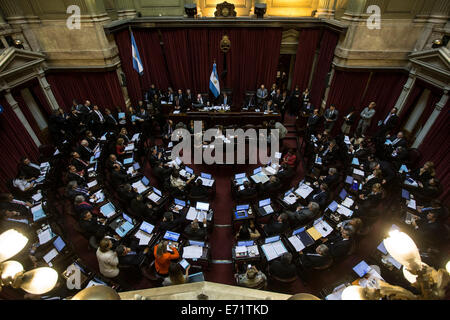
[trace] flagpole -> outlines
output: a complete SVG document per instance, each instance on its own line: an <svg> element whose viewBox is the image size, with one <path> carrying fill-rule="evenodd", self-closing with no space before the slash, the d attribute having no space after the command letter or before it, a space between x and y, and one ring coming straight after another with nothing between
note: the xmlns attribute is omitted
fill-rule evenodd
<svg viewBox="0 0 450 320"><path fill-rule="evenodd" d="M144 100L144 94L145 92L143 84L142 74L138 72L138 75L141 92L141 96L140 100ZM131 26L130 25L128 26L130 34L130 39L133 34Z"/></svg>

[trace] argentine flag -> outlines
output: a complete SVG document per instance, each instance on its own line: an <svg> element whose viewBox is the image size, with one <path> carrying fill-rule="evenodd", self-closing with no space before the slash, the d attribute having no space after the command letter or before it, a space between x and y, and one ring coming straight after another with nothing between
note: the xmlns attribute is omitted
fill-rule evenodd
<svg viewBox="0 0 450 320"><path fill-rule="evenodd" d="M210 78L209 88L216 98L219 96L220 92L220 86L218 78L218 76L216 68L216 64L214 62L213 67L213 69Z"/></svg>
<svg viewBox="0 0 450 320"><path fill-rule="evenodd" d="M132 52L133 66L136 71L141 75L143 74L143 67L138 50L134 37L133 33L130 30L131 34L131 38Z"/></svg>

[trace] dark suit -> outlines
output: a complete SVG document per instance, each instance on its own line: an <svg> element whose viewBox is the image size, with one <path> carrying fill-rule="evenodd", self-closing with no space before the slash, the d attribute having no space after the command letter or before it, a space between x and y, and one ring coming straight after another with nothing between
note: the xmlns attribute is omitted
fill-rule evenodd
<svg viewBox="0 0 450 320"><path fill-rule="evenodd" d="M295 277L297 274L296 268L294 264L285 264L278 260L278 259L273 261L272 261L269 266L269 271L270 275L275 276L278 278L283 279L289 279Z"/></svg>
<svg viewBox="0 0 450 320"><path fill-rule="evenodd" d="M325 126L325 129L330 131L332 130L337 119L339 114L338 110L331 111L330 109L327 109L324 114L324 116L325 120L332 120L330 121L325 121L324 126Z"/></svg>
<svg viewBox="0 0 450 320"><path fill-rule="evenodd" d="M319 123L320 118L318 115L314 115L314 114L310 116L309 115L307 122L307 130L308 134L315 134L316 130L317 132L317 127Z"/></svg>
<svg viewBox="0 0 450 320"><path fill-rule="evenodd" d="M89 148L83 147L85 146L80 145L77 150L77 153L81 156L79 157L88 163L93 153L93 151Z"/></svg>
<svg viewBox="0 0 450 320"><path fill-rule="evenodd" d="M307 269L310 268L320 268L328 265L332 262L332 258L329 256L324 256L317 254L305 253L307 254L303 254L299 255L299 261L302 267Z"/></svg>
<svg viewBox="0 0 450 320"><path fill-rule="evenodd" d="M257 195L257 192L255 188L253 187L249 187L247 188L242 189L244 190L240 190L237 192L237 196L240 198L249 198L253 197Z"/></svg>
<svg viewBox="0 0 450 320"><path fill-rule="evenodd" d="M386 122L386 119L389 115L384 119L382 124L380 126L376 134L377 137L381 137L391 130L395 129L398 126L399 122L399 118L395 113L393 116L392 114Z"/></svg>
<svg viewBox="0 0 450 320"><path fill-rule="evenodd" d="M292 212L287 212L288 216L290 220L294 226L301 225L305 225L312 221L315 217L315 215L310 209L306 207L298 211Z"/></svg>
<svg viewBox="0 0 450 320"><path fill-rule="evenodd" d="M137 193L132 189L129 191L127 190L123 187L119 187L118 191L118 195L121 200L126 202L128 203L132 201L137 195Z"/></svg>
<svg viewBox="0 0 450 320"><path fill-rule="evenodd" d="M117 171L114 170L111 174L111 183L112 183L114 187L118 187L118 186L127 182L128 180L128 175L121 170Z"/></svg>
<svg viewBox="0 0 450 320"><path fill-rule="evenodd" d="M143 201L145 200L140 200L140 201L135 198L131 200L131 202L130 207L133 212L134 213L144 218L147 218L151 220L151 221L155 221L157 219L155 209L153 208L149 208L145 202Z"/></svg>
<svg viewBox="0 0 450 320"><path fill-rule="evenodd" d="M199 228L197 229L192 228L192 225L190 224L184 229L184 233L187 238L191 240L204 241L207 233L205 228L203 227L203 223L201 222L199 222Z"/></svg>
<svg viewBox="0 0 450 320"><path fill-rule="evenodd" d="M326 176L323 181L323 182L327 184L330 189L333 189L337 184L339 180L339 177L337 173L334 173L336 174Z"/></svg>
<svg viewBox="0 0 450 320"><path fill-rule="evenodd" d="M352 240L346 240L340 237L334 241L330 243L326 243L326 244L329 249L330 254L332 258L340 258L346 256L349 252L352 246Z"/></svg>
<svg viewBox="0 0 450 320"><path fill-rule="evenodd" d="M117 129L118 123L117 119L111 114L105 116L105 120L106 128L108 130L115 131Z"/></svg>
<svg viewBox="0 0 450 320"><path fill-rule="evenodd" d="M24 175L26 179L35 178L39 177L40 175L40 170L36 168L29 165L21 165L19 169L19 172L23 175Z"/></svg>
<svg viewBox="0 0 450 320"><path fill-rule="evenodd" d="M69 172L67 175L68 182L69 181L75 181L79 184L77 185L84 185L86 183L86 179L83 177L75 173Z"/></svg>
<svg viewBox="0 0 450 320"><path fill-rule="evenodd" d="M312 201L318 203L321 208L325 207L328 197L328 192L320 190L319 191L310 196L309 202L310 201Z"/></svg>
<svg viewBox="0 0 450 320"><path fill-rule="evenodd" d="M201 185L199 186L195 185L191 187L190 196L195 197L202 197L207 198L208 196L208 190L205 186Z"/></svg>
<svg viewBox="0 0 450 320"><path fill-rule="evenodd" d="M163 221L160 223L159 228L161 231L165 231L169 230L171 231L175 231L182 226L185 220L185 217L182 215L178 216L174 215L174 220L170 221Z"/></svg>
<svg viewBox="0 0 450 320"><path fill-rule="evenodd" d="M222 95L221 94L220 100L220 104L222 104L230 106L232 105L232 99L231 97L227 95L227 97L226 97Z"/></svg>
<svg viewBox="0 0 450 320"><path fill-rule="evenodd" d="M273 222L264 226L264 230L267 235L267 236L278 235L284 233L289 227L289 226L288 222L283 222L283 223L276 221L274 222Z"/></svg>
<svg viewBox="0 0 450 320"><path fill-rule="evenodd" d="M105 232L107 228L101 224L97 221L97 217L93 216L90 220L80 220L79 223L80 228L86 233L90 236L95 236L93 235L100 234L105 233Z"/></svg>

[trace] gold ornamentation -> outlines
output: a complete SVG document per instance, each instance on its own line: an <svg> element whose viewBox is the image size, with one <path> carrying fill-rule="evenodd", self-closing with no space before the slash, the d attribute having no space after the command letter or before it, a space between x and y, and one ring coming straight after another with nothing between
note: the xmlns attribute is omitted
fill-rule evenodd
<svg viewBox="0 0 450 320"><path fill-rule="evenodd" d="M225 53L229 51L231 47L231 41L230 41L228 36L226 35L224 35L220 43L220 47L221 51Z"/></svg>
<svg viewBox="0 0 450 320"><path fill-rule="evenodd" d="M215 17L236 17L237 14L235 10L235 5L231 3L229 3L225 1L226 2L221 3L216 5L216 9L215 14L214 12Z"/></svg>

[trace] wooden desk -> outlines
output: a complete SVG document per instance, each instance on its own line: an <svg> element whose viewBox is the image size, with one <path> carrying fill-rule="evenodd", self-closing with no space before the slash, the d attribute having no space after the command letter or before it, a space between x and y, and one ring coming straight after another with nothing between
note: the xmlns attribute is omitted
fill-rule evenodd
<svg viewBox="0 0 450 320"><path fill-rule="evenodd" d="M281 114L265 114L262 112L217 112L187 111L189 112L176 114L170 113L168 116L169 119L174 121L175 124L179 122L188 123L192 120L200 120L205 122L205 127L210 127L216 125L222 125L226 126L231 125L245 125L250 124L257 125L261 125L264 120L268 122L272 120L281 121Z"/></svg>

